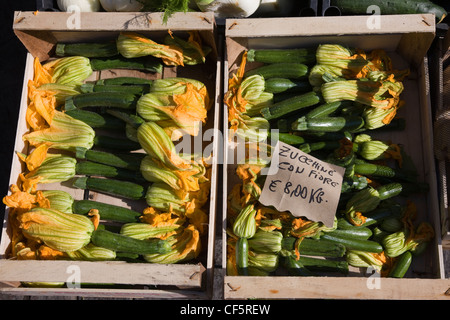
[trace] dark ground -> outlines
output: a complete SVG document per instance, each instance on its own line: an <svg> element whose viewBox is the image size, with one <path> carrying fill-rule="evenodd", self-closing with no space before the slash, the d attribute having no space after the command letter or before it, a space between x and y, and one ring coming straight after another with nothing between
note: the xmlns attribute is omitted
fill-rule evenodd
<svg viewBox="0 0 450 320"><path fill-rule="evenodd" d="M2 8L0 12L0 62L0 135L1 139L0 156L0 198L7 194L9 181L11 164L14 151L14 144L16 132L16 127L22 88L25 64L26 52L25 48L14 34L12 28L14 15L14 11L32 11L36 10L36 0L2 0ZM1 224L3 221L4 207L3 203L0 212Z"/></svg>

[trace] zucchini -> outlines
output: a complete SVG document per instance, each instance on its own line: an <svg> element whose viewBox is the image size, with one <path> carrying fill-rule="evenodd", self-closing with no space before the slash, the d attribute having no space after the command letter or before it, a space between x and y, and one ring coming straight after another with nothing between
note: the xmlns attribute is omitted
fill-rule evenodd
<svg viewBox="0 0 450 320"><path fill-rule="evenodd" d="M154 82L153 81L145 78L135 77L131 77L124 76L120 77L116 77L104 79L97 80L94 84L101 85L122 85L126 86L137 85L147 85L152 86L150 85Z"/></svg>
<svg viewBox="0 0 450 320"><path fill-rule="evenodd" d="M320 239L325 239L337 243L339 243L345 246L347 250L357 250L370 252L379 253L383 251L383 247L377 242L370 240L353 239L335 236L331 235L325 232Z"/></svg>
<svg viewBox="0 0 450 320"><path fill-rule="evenodd" d="M118 55L117 47L115 41L110 42L98 43L56 43L55 54L62 57L69 56L81 56L89 58L99 58L110 57Z"/></svg>
<svg viewBox="0 0 450 320"><path fill-rule="evenodd" d="M341 260L332 260L317 258L302 256L300 256L299 262L306 268L311 271L320 272L335 272L344 274L348 274L349 269L348 268L348 262Z"/></svg>
<svg viewBox="0 0 450 320"><path fill-rule="evenodd" d="M104 135L96 134L93 140L95 146L100 148L111 149L121 151L133 151L138 150L142 148L139 142L133 141L125 137L119 138L121 137L116 137Z"/></svg>
<svg viewBox="0 0 450 320"><path fill-rule="evenodd" d="M151 57L130 58L126 58L122 56L107 58L102 59L98 58L89 60L92 68L92 69L98 71L112 69L134 69L147 71L155 73L162 73L163 65L161 60Z"/></svg>
<svg viewBox="0 0 450 320"><path fill-rule="evenodd" d="M365 240L369 239L372 235L372 231L369 228L365 227L353 227L355 228L336 229L327 233L328 235L337 237L342 238L354 239Z"/></svg>
<svg viewBox="0 0 450 320"><path fill-rule="evenodd" d="M388 206L375 209L368 213L364 214L366 218L366 222L361 226L363 227L367 227L372 225L379 224L384 220L391 217L399 217L401 213L401 207L395 205L392 205Z"/></svg>
<svg viewBox="0 0 450 320"><path fill-rule="evenodd" d="M136 171L140 170L140 166L142 159L147 155L143 153L111 153L103 151L81 148L77 148L76 153L76 157L79 159L84 159L95 162L116 167Z"/></svg>
<svg viewBox="0 0 450 320"><path fill-rule="evenodd" d="M408 270L412 262L412 255L410 251L406 251L396 259L396 261L388 276L394 278L403 278L406 273Z"/></svg>
<svg viewBox="0 0 450 320"><path fill-rule="evenodd" d="M152 254L162 254L167 253L171 251L171 246L169 242L165 240L155 239L141 240L133 238L106 230L95 230L91 236L91 240L94 245L115 251L141 255Z"/></svg>
<svg viewBox="0 0 450 320"><path fill-rule="evenodd" d="M447 13L444 8L431 2L426 0L382 0L370 1L338 0L331 0L331 6L338 7L342 14L355 15L363 15L367 14L367 8L371 5L377 5L380 9L382 15L405 14L434 14L436 17L436 22L439 23L446 17Z"/></svg>
<svg viewBox="0 0 450 320"><path fill-rule="evenodd" d="M268 137L276 141L281 141L288 144L292 145L296 145L303 144L305 141L303 137L295 135L288 133L277 133L273 130L269 130Z"/></svg>
<svg viewBox="0 0 450 320"><path fill-rule="evenodd" d="M403 185L400 183L390 183L381 186L377 188L378 194L379 192L379 199L381 200L385 200L396 196L400 194L403 190Z"/></svg>
<svg viewBox="0 0 450 320"><path fill-rule="evenodd" d="M254 69L248 71L244 73L244 78L257 74L261 75L264 79L277 78L304 79L308 74L309 68L305 64L297 63L273 63L275 64L270 64L258 67Z"/></svg>
<svg viewBox="0 0 450 320"><path fill-rule="evenodd" d="M304 266L300 261L295 258L295 256L290 255L285 257L284 256L283 263L284 267L288 270L289 274L293 276L313 276L313 273Z"/></svg>
<svg viewBox="0 0 450 320"><path fill-rule="evenodd" d="M114 129L125 129L125 122L110 115L106 114L101 114L97 112L90 111L76 108L65 111L66 114L76 119L84 122L93 128Z"/></svg>
<svg viewBox="0 0 450 320"><path fill-rule="evenodd" d="M236 247L236 262L237 270L239 275L248 276L248 257L249 247L247 238L242 237L237 240Z"/></svg>
<svg viewBox="0 0 450 320"><path fill-rule="evenodd" d="M139 184L127 181L123 181L119 180L102 178L84 177L79 177L73 182L73 186L82 189L87 189L98 192L135 200L138 200L143 198L145 194L143 186Z"/></svg>
<svg viewBox="0 0 450 320"><path fill-rule="evenodd" d="M316 60L316 50L312 48L300 48L296 49L252 49L248 50L247 55L247 60L250 62L258 62L271 64L276 63L293 63L314 64Z"/></svg>
<svg viewBox="0 0 450 320"><path fill-rule="evenodd" d="M119 168L113 166L87 161L82 161L76 163L75 169L77 174L82 175L103 177L119 179L120 180L125 180L134 181L140 183L145 183L146 181L143 177L140 171L135 171Z"/></svg>
<svg viewBox="0 0 450 320"><path fill-rule="evenodd" d="M306 119L320 118L328 116L334 112L335 112L346 106L348 103L348 101L336 101L338 102L326 103L322 104L310 111L305 115Z"/></svg>
<svg viewBox="0 0 450 320"><path fill-rule="evenodd" d="M332 117L310 118L309 119L305 116L303 116L294 121L291 126L291 129L297 131L314 131L327 132L348 131L352 132L358 130L364 126L364 120L361 116Z"/></svg>
<svg viewBox="0 0 450 320"><path fill-rule="evenodd" d="M92 92L88 93L84 93L73 96L66 98L64 107L65 111L68 111L76 108L81 109L87 107L106 107L126 109L135 109L139 96L135 94L124 92Z"/></svg>
<svg viewBox="0 0 450 320"><path fill-rule="evenodd" d="M81 93L102 92L116 92L127 93L137 95L141 95L149 92L150 86L145 84L135 85L123 85L101 84L85 83L80 86Z"/></svg>
<svg viewBox="0 0 450 320"><path fill-rule="evenodd" d="M279 118L283 116L292 112L318 104L321 100L321 97L315 92L312 91L307 93L299 95L293 97L279 102L272 105L268 107L263 108L261 111L262 116L267 120L271 120Z"/></svg>
<svg viewBox="0 0 450 320"><path fill-rule="evenodd" d="M139 222L140 213L130 209L123 207L105 203L89 200L75 200L72 205L72 209L75 214L87 215L91 209L97 209L99 212L101 220L109 220L119 222L128 223Z"/></svg>
<svg viewBox="0 0 450 320"><path fill-rule="evenodd" d="M282 78L270 78L265 80L265 91L271 93L277 94L285 92L286 93L296 93L311 92L312 88L308 81L296 81L292 79Z"/></svg>
<svg viewBox="0 0 450 320"><path fill-rule="evenodd" d="M355 174L358 174L368 176L382 177L399 179L404 181L413 182L416 178L414 174L409 175L385 165L363 162L365 163L355 163L354 170Z"/></svg>
<svg viewBox="0 0 450 320"><path fill-rule="evenodd" d="M321 239L316 239L304 238L300 243L298 249L301 255L315 256L330 257L340 257L344 256L345 252L345 247L341 244L331 242ZM295 249L297 238L288 236L283 238L282 243L282 248L290 251Z"/></svg>

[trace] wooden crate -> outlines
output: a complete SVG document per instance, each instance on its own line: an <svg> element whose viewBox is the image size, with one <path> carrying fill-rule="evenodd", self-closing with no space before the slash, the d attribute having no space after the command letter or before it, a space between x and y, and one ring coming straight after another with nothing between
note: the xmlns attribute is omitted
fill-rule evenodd
<svg viewBox="0 0 450 320"><path fill-rule="evenodd" d="M435 84L431 91L434 98L433 108L434 106L434 134L438 136L435 142L435 150L439 188L439 199L441 218L441 224L442 244L444 249L450 250L450 223L449 200L449 193L450 161L446 147L448 134L450 126L450 120L448 114L450 107L450 67L448 66L450 59L450 30L437 37L430 55L431 59L435 65L430 66L430 72L433 76L431 83Z"/></svg>
<svg viewBox="0 0 450 320"><path fill-rule="evenodd" d="M136 298L149 298L208 299L212 293L213 266L217 193L217 181L218 163L217 159L218 141L214 139L208 142L212 151L212 166L210 199L208 207L209 219L206 234L202 239L202 251L196 260L181 264L163 265L144 263L60 261L25 261L9 260L5 258L10 240L8 222L8 207L5 213L5 221L0 244L0 289L2 293L23 295L119 297ZM174 35L187 36L187 31L198 31L204 44L213 48L204 65L179 67L164 67L162 74L154 74L131 70L111 70L96 72L92 75L91 80L119 76L139 76L151 79L177 76L194 78L204 82L213 101L213 105L208 114L208 122L203 130L219 127L218 97L221 91L219 85L222 78L220 74L221 64L217 43L214 16L208 13L176 14L165 24L161 21L161 13L82 13L76 16L71 13L40 12L36 14L29 12L16 12L13 25L14 31L28 51L15 145L15 151L28 153L28 145L22 141L22 135L28 130L24 119L27 106L27 81L33 78L33 58L37 57L43 62L52 57L56 42L80 42L116 39L120 31L135 31L161 44L169 29ZM81 282L91 284L92 289L83 288L22 288L19 281L36 282L66 282L73 268L77 268L81 276ZM94 192L89 192L89 198L138 210L145 208L145 201L130 201ZM84 190L72 188L69 183L38 185L43 189L62 189L72 194L75 199L83 199ZM23 169L16 155L13 154L10 184L16 183L19 174ZM113 286L96 286L96 284L113 284ZM75 17L79 23L72 28Z"/></svg>
<svg viewBox="0 0 450 320"><path fill-rule="evenodd" d="M362 270L351 268L348 276L293 277L284 275L269 277L224 276L224 299L258 298L267 299L309 298L344 299L449 299L450 280L444 278L442 245L440 234L440 224L436 173L433 155L432 124L426 53L434 38L435 32L434 15L399 15L379 17L379 28L369 29L368 16L339 17L264 19L227 20L225 28L226 43L224 67L226 93L228 77L240 66L242 52L249 49L280 48L297 48L313 46L325 43L337 43L369 51L373 49L385 49L393 60L394 68L401 69L409 67L412 73L404 82L405 89L402 97L406 102L405 107L399 111L399 115L406 119L407 129L402 133L384 133L378 138L402 144L408 154L412 155L421 180L429 183L430 191L427 195L414 199L420 213L418 220L427 219L433 226L437 235L425 254L415 260L409 273L404 279L381 278L378 285L371 284L372 278ZM228 158L233 152L234 145L230 144L224 148L226 168L223 173L224 189L230 191L236 181L235 166ZM223 204L224 238L225 238L227 204L225 200ZM226 240L222 248L223 269L226 265ZM223 119L224 128L228 128L226 109ZM256 65L248 63L246 68L250 69Z"/></svg>

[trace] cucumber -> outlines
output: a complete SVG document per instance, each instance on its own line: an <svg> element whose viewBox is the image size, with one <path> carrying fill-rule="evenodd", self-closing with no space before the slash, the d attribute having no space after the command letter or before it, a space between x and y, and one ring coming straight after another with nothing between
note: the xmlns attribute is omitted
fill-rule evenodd
<svg viewBox="0 0 450 320"><path fill-rule="evenodd" d="M270 120L276 119L281 117L292 112L318 104L321 100L321 97L315 92L312 91L307 93L295 96L291 98L281 101L270 106L262 109L261 112L262 115L265 119Z"/></svg>
<svg viewBox="0 0 450 320"><path fill-rule="evenodd" d="M147 155L143 153L112 153L103 151L81 148L77 148L76 153L76 157L79 159L83 159L103 164L125 169L137 171L140 170L141 160Z"/></svg>
<svg viewBox="0 0 450 320"><path fill-rule="evenodd" d="M141 255L150 254L162 254L170 252L171 246L169 242L165 240L156 239L142 240L136 239L123 235L109 231L105 230L95 230L91 236L91 240L94 245L115 251Z"/></svg>
<svg viewBox="0 0 450 320"><path fill-rule="evenodd" d="M123 181L119 180L102 178L84 177L79 177L73 182L73 186L77 188L83 189L87 189L98 192L112 195L135 200L138 200L143 198L145 194L143 186L139 184L127 181Z"/></svg>
<svg viewBox="0 0 450 320"><path fill-rule="evenodd" d="M326 233L321 236L320 240L321 239L325 239L337 243L339 243L345 246L347 250L358 250L370 252L379 253L383 251L383 247L377 242L369 240L352 239L341 237L334 236Z"/></svg>
<svg viewBox="0 0 450 320"><path fill-rule="evenodd" d="M377 5L380 9L382 15L405 14L435 14L437 23L442 21L447 14L446 10L440 6L426 0L381 0L369 1L361 0L357 1L351 0L331 0L331 6L338 7L342 14L357 15L363 15L367 14L367 8L372 5Z"/></svg>
<svg viewBox="0 0 450 320"><path fill-rule="evenodd" d="M305 64L297 63L276 63L272 64L268 64L245 72L244 77L248 77L252 75L259 74L265 79L276 78L284 78L297 79L306 78L308 73L309 69Z"/></svg>
<svg viewBox="0 0 450 320"><path fill-rule="evenodd" d="M311 92L312 88L308 81L296 81L292 79L282 78L270 78L265 80L265 91L271 93L277 94L285 92L287 93L294 92L302 93L305 92Z"/></svg>
<svg viewBox="0 0 450 320"><path fill-rule="evenodd" d="M388 276L394 278L403 278L406 273L408 270L412 262L412 255L410 251L407 251L398 257L393 267Z"/></svg>
<svg viewBox="0 0 450 320"><path fill-rule="evenodd" d="M115 41L111 42L97 43L57 43L55 49L55 54L62 57L69 56L83 56L89 58L99 58L110 57L118 55L117 47Z"/></svg>
<svg viewBox="0 0 450 320"><path fill-rule="evenodd" d="M99 212L101 220L109 220L113 221L126 223L139 222L139 217L142 215L139 212L123 207L105 203L89 200L75 200L72 206L73 212L77 214L87 215L91 209L97 209Z"/></svg>
<svg viewBox="0 0 450 320"><path fill-rule="evenodd" d="M314 64L316 60L315 49L311 48L300 48L296 49L252 49L248 50L247 57L248 62L258 62L271 64L276 63L293 63Z"/></svg>

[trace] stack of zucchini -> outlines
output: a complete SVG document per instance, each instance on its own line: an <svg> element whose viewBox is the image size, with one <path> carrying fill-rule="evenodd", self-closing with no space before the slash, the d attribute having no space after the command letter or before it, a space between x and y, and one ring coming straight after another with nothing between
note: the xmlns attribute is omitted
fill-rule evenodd
<svg viewBox="0 0 450 320"><path fill-rule="evenodd" d="M382 276L403 277L409 268L414 255L419 255L434 236L433 228L425 221L414 221L417 209L408 196L426 193L429 185L418 180L416 169L406 151L394 141L385 141L375 138L377 132L389 130L402 131L406 123L395 113L402 105L400 94L403 89L402 79L408 74L408 70L393 70L388 56L382 49L367 53L362 50L334 44L325 44L313 49L254 49L244 52L241 66L231 79L225 101L228 107L231 132L236 132L244 127L234 125L240 121L248 122L249 110L255 110L254 105L247 101L245 93L250 91L248 79L259 75L265 82L254 90L272 93L271 99L267 99L254 117L262 117L268 121L270 129L266 140L260 139L258 144L274 145L278 140L291 145L322 160L345 168L344 180L334 226L328 228L320 222L311 221L304 217L294 217L288 212L279 212L272 207L266 207L258 201L266 176L260 173L269 163L250 155L245 162L237 165L236 173L243 182L234 186L228 198L228 248L227 271L229 275L275 275L288 273L292 275L316 275L349 272L349 266L376 269ZM243 142L248 149L255 148L255 141L249 140ZM247 62L258 62L257 68L246 68Z"/></svg>

